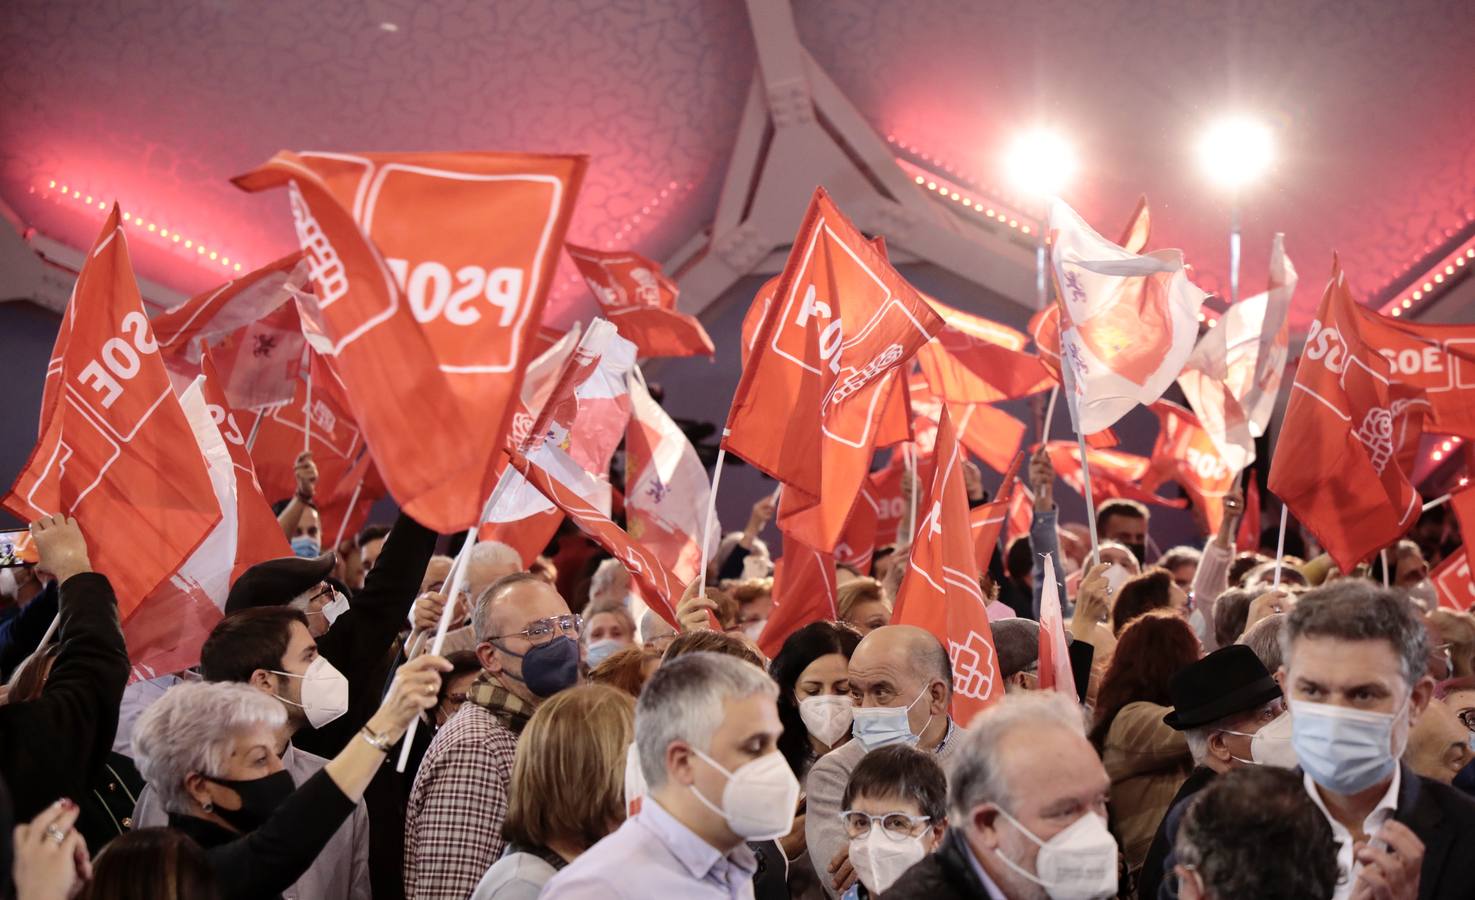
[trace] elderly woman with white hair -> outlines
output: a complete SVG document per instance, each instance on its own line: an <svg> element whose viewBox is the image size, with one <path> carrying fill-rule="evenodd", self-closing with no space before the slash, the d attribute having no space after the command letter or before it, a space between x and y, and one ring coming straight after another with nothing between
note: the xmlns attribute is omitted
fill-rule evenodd
<svg viewBox="0 0 1475 900"><path fill-rule="evenodd" d="M298 879L353 810L392 746L402 737L411 720L436 703L441 674L451 668L443 657L426 655L400 668L382 705L342 751L316 775L296 786L276 752L278 733L285 721L285 710L277 700L246 685L233 683L188 683L171 688L142 715L135 726L133 748L138 767L170 813L170 825L192 837L203 848L227 899L276 897Z"/></svg>

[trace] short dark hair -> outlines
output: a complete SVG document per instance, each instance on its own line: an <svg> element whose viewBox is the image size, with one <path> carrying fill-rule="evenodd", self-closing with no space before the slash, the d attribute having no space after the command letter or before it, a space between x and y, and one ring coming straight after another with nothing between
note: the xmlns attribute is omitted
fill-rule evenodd
<svg viewBox="0 0 1475 900"><path fill-rule="evenodd" d="M1283 656L1288 663L1291 659L1294 642L1299 638L1327 637L1350 641L1383 640L1388 642L1401 662L1402 673L1409 687L1418 682L1427 668L1428 632L1412 604L1399 594L1361 579L1345 578L1301 594L1296 606L1290 613L1280 637Z"/></svg>
<svg viewBox="0 0 1475 900"><path fill-rule="evenodd" d="M1229 567L1227 577L1229 587L1239 587L1249 572L1265 562L1273 561L1268 557L1257 552L1243 552L1234 558Z"/></svg>
<svg viewBox="0 0 1475 900"><path fill-rule="evenodd" d="M1005 561L1005 571L1009 578L1019 579L1031 574L1033 570L1033 552L1028 535L1023 535L1014 539L1007 547Z"/></svg>
<svg viewBox="0 0 1475 900"><path fill-rule="evenodd" d="M893 745L876 749L864 755L852 771L843 793L841 804L842 809L849 809L856 798L862 796L896 796L915 801L924 815L928 816L933 824L941 823L946 817L947 780L934 755L905 745Z"/></svg>
<svg viewBox="0 0 1475 900"><path fill-rule="evenodd" d="M222 896L213 867L198 844L183 832L172 828L152 827L126 832L113 839L94 860L93 877L87 888L86 896L98 900L120 900L137 897L214 899Z"/></svg>
<svg viewBox="0 0 1475 900"><path fill-rule="evenodd" d="M1102 531L1112 515L1136 519L1146 520L1149 515L1146 506L1138 501L1120 498L1114 498L1102 502L1098 507L1096 516L1097 530Z"/></svg>
<svg viewBox="0 0 1475 900"><path fill-rule="evenodd" d="M1213 622L1213 631L1217 645L1222 647L1236 642L1245 630L1248 618L1249 606L1254 597L1251 591L1241 588L1230 588L1219 595L1214 603Z"/></svg>
<svg viewBox="0 0 1475 900"><path fill-rule="evenodd" d="M700 652L712 653L734 657L750 663L766 671L766 661L749 644L727 633L707 630L699 630L678 635L666 649L662 658L663 664L685 655Z"/></svg>
<svg viewBox="0 0 1475 900"><path fill-rule="evenodd" d="M355 545L361 549L366 544L374 540L386 538L390 531L390 527L380 524L372 524L364 527L358 534L355 539Z"/></svg>
<svg viewBox="0 0 1475 900"><path fill-rule="evenodd" d="M290 639L290 624L296 622L307 628L308 622L304 612L285 606L272 606L244 609L227 615L215 626L201 647L201 672L206 681L248 683L254 670L280 670Z"/></svg>
<svg viewBox="0 0 1475 900"><path fill-rule="evenodd" d="M1332 897L1338 880L1337 844L1326 819L1305 790L1299 774L1269 766L1245 766L1215 777L1210 785L1189 800L1177 834L1176 853L1179 863L1195 868L1209 894L1216 897L1252 897L1272 900Z"/></svg>
<svg viewBox="0 0 1475 900"><path fill-rule="evenodd" d="M1111 617L1113 634L1119 636L1128 623L1144 614L1156 609L1165 608L1171 606L1171 589L1174 585L1170 571L1155 567L1131 578L1120 587L1113 603Z"/></svg>

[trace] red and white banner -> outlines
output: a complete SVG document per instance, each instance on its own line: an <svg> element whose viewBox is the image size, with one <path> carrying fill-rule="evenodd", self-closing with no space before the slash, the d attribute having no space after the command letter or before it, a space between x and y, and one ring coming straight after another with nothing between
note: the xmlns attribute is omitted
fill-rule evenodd
<svg viewBox="0 0 1475 900"><path fill-rule="evenodd" d="M1365 307L1357 306L1363 340L1386 359L1393 379L1423 389L1431 413L1425 427L1430 431L1475 439L1475 324L1425 324L1387 317Z"/></svg>
<svg viewBox="0 0 1475 900"><path fill-rule="evenodd" d="M1016 484L1016 478L1024 459L1024 454L1019 452L1004 474L997 495L989 502L973 508L969 512L971 539L974 545L975 559L980 573L986 573L997 547L1000 534L1008 518L1011 505L1016 492L1023 486Z"/></svg>
<svg viewBox="0 0 1475 900"><path fill-rule="evenodd" d="M719 528L704 529L702 517L710 507L710 487L707 471L687 437L647 391L642 378L631 376L629 386L632 411L625 446L625 509L627 526L631 537L645 545L684 583L696 578L700 566L702 534L710 533L709 559L715 555Z"/></svg>
<svg viewBox="0 0 1475 900"><path fill-rule="evenodd" d="M898 384L892 377L941 326L941 320L819 188L814 195L740 381L728 419L723 446L786 485L779 513L780 527L813 548L829 552L837 544L861 483L867 476L886 404Z"/></svg>
<svg viewBox="0 0 1475 900"><path fill-rule="evenodd" d="M632 341L643 358L668 357L713 356L716 350L705 330L695 317L677 311L675 307L678 294L676 284L664 274L658 264L636 253L624 251L612 252L566 244L566 250L593 293L605 316L618 327L624 337Z"/></svg>
<svg viewBox="0 0 1475 900"><path fill-rule="evenodd" d="M1185 500L1164 498L1147 489L1140 483L1147 475L1151 467L1151 459L1115 450L1088 448L1094 501L1099 505L1103 500L1118 498L1136 500L1143 503L1183 509L1187 504ZM1076 441L1051 441L1046 446L1053 467L1058 477L1084 498L1084 481L1079 447Z"/></svg>
<svg viewBox="0 0 1475 900"><path fill-rule="evenodd" d="M1340 267L1334 263L1332 276L1308 333L1272 460L1268 486L1315 536L1344 572L1404 535L1417 521L1422 500L1397 461L1402 447L1418 441L1429 404L1422 389L1395 380L1389 361L1361 336L1361 318Z"/></svg>
<svg viewBox="0 0 1475 900"><path fill-rule="evenodd" d="M1180 405L1160 399L1150 407L1159 420L1159 430L1152 454L1149 469L1142 479L1141 488L1154 494L1160 484L1168 480L1176 481L1188 493L1196 510L1201 511L1203 519L1201 524L1210 536L1217 532L1223 517L1225 496L1234 487L1239 471L1230 465L1218 454L1218 448L1208 432L1194 414Z"/></svg>
<svg viewBox="0 0 1475 900"><path fill-rule="evenodd" d="M586 164L584 157L481 153L347 154L282 152L257 170L234 180L247 191L287 186L299 241L311 266L316 310L353 408L380 471L404 510L422 524L446 533L474 524L494 477L497 453L503 445L571 210Z"/></svg>
<svg viewBox="0 0 1475 900"><path fill-rule="evenodd" d="M1231 305L1214 328L1209 329L1198 342L1177 382L1224 463L1237 474L1255 460L1254 440L1266 432L1275 404L1286 363L1289 335L1289 309L1298 279L1296 270L1284 253L1284 235L1276 234L1273 240L1268 291Z"/></svg>
<svg viewBox="0 0 1475 900"><path fill-rule="evenodd" d="M1440 606L1458 611L1468 611L1475 606L1475 578L1472 574L1468 552L1464 546L1447 558L1431 572L1430 579L1435 587Z"/></svg>
<svg viewBox="0 0 1475 900"><path fill-rule="evenodd" d="M817 621L837 621L837 581L834 556L806 546L787 533L783 537L783 554L775 566L773 595L774 607L758 639L759 649L770 658L776 656L786 639L796 630Z"/></svg>
<svg viewBox="0 0 1475 900"><path fill-rule="evenodd" d="M869 477L862 485L840 540L837 544L833 555L835 563L842 563L853 567L862 574L869 574L877 543L880 509L880 505Z"/></svg>
<svg viewBox="0 0 1475 900"><path fill-rule="evenodd" d="M967 493L963 478L963 450L946 411L939 425L937 448L938 461L910 553L907 570L897 595L891 623L914 625L930 631L947 647L953 668L952 717L965 728L976 714L1003 696L1004 690L971 538Z"/></svg>
<svg viewBox="0 0 1475 900"><path fill-rule="evenodd" d="M1067 388L1076 398L1071 410L1078 432L1090 433L1109 428L1136 405L1146 405L1158 399L1179 374L1193 348L1198 329L1198 314L1206 295L1188 280L1180 250L1163 250L1144 255L1133 254L1100 236L1066 204L1057 199L1051 206L1049 226L1054 237L1053 255L1061 306L1061 347L1069 368Z"/></svg>
<svg viewBox="0 0 1475 900"><path fill-rule="evenodd" d="M593 480L554 445L544 444L527 457L514 450L509 454L512 466L587 535L622 563L645 602L673 628L679 628L674 610L686 586L647 548L633 539L584 498ZM548 468L558 468L563 474L553 475Z"/></svg>
<svg viewBox="0 0 1475 900"><path fill-rule="evenodd" d="M918 351L918 361L928 382L939 397L951 403L990 403L1021 398L1050 388L1056 380L1037 355L1025 352L1027 336L1004 325L954 309L928 297L928 302L946 323L936 336Z"/></svg>
<svg viewBox="0 0 1475 900"><path fill-rule="evenodd" d="M961 403L947 402L960 438L966 448L994 471L1004 472L1022 445L1027 431L1025 424L1003 410L985 403ZM919 418L914 421L913 429L917 443L924 453L932 453L931 441L944 404L928 381L913 377L909 383L910 405Z"/></svg>
<svg viewBox="0 0 1475 900"><path fill-rule="evenodd" d="M234 409L235 418L253 439L248 441L250 455L262 492L270 503L293 497L296 487L295 460L305 447L312 453L319 475L317 491L324 498L335 495L349 470L365 450L364 437L343 397L343 388L333 369L324 358L308 348L311 388L306 373L294 378L294 393L291 402L255 412Z"/></svg>
<svg viewBox="0 0 1475 900"><path fill-rule="evenodd" d="M1041 593L1038 665L1038 689L1055 691L1067 695L1073 701L1079 701L1069 655L1065 632L1062 607L1057 583L1053 577L1046 577ZM1050 555L1046 553L1044 561L1044 572L1050 573L1054 570Z"/></svg>
<svg viewBox="0 0 1475 900"><path fill-rule="evenodd" d="M181 565L222 518L212 482L162 360L133 273L116 204L84 263L65 312L48 367L38 442L2 504L14 515L28 522L53 513L76 517L85 537L93 567L111 580L117 596L120 616L125 622L153 590Z"/></svg>

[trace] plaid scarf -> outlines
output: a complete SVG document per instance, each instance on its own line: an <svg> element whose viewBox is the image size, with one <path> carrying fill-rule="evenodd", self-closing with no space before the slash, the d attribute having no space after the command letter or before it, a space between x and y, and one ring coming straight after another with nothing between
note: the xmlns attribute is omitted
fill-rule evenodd
<svg viewBox="0 0 1475 900"><path fill-rule="evenodd" d="M467 690L466 695L467 702L473 703L485 709L504 724L512 732L519 735L535 710L533 705L508 689L488 673L483 672Z"/></svg>

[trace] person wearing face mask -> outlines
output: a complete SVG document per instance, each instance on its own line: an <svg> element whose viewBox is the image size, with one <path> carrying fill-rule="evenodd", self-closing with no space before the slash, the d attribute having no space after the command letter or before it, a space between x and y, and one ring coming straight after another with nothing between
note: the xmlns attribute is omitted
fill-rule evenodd
<svg viewBox="0 0 1475 900"><path fill-rule="evenodd" d="M251 900L291 896L315 897L344 896L347 886L322 882L314 892L296 893L307 870L319 864L327 846L357 808L366 787L410 722L434 703L441 675L450 665L440 656L423 656L398 669L383 704L347 745L315 774L297 783L276 752L282 732L290 729L288 708L256 687L235 683L191 683L176 685L140 716L132 748L141 770L169 814L168 824L192 837L204 850L226 900Z"/></svg>
<svg viewBox="0 0 1475 900"><path fill-rule="evenodd" d="M592 603L584 611L585 626L581 637L586 668L591 670L618 651L635 644L635 626L633 618L622 599Z"/></svg>
<svg viewBox="0 0 1475 900"><path fill-rule="evenodd" d="M1086 736L1080 707L1055 691L1010 694L978 715L958 740L958 749L949 766L948 831L938 849L910 868L881 896L882 900L984 898L1010 900L1091 900L1117 896L1120 853L1105 821L1109 777Z"/></svg>
<svg viewBox="0 0 1475 900"><path fill-rule="evenodd" d="M1101 541L1114 541L1125 545L1135 558L1139 566L1146 566L1146 546L1149 522L1149 512L1146 506L1136 501L1124 499L1109 499L1097 506L1097 532Z"/></svg>
<svg viewBox="0 0 1475 900"><path fill-rule="evenodd" d="M773 582L771 578L758 578L744 581L732 586L730 593L736 604L735 626L755 642L760 636L773 608Z"/></svg>
<svg viewBox="0 0 1475 900"><path fill-rule="evenodd" d="M852 773L842 800L842 815L850 850L850 857L859 881L844 893L842 900L870 900L885 891L909 868L935 849L946 831L946 777L934 758L929 754L901 745L892 745L867 754Z"/></svg>
<svg viewBox="0 0 1475 900"><path fill-rule="evenodd" d="M276 700L285 712L270 749L294 784L302 785L324 768L329 760L295 746L295 735L327 724L343 715L348 705L348 682L319 651L302 612L288 607L264 607L233 613L216 625L201 649L201 670L207 682L245 684ZM321 851L298 880L282 893L287 900L318 898L329 900L362 900L371 896L369 857L369 815L363 802L357 802L347 820L328 838ZM132 815L135 828L169 825L168 793L152 783L140 793Z"/></svg>
<svg viewBox="0 0 1475 900"><path fill-rule="evenodd" d="M857 881L855 871L848 858L849 844L840 816L844 789L854 768L868 751L892 744L905 744L935 755L944 767L956 748L955 727L948 714L952 685L951 663L944 647L926 630L911 626L884 626L865 635L851 657L848 672L851 695L854 701L852 739L824 756L811 768L805 784L807 793L805 831L810 860L828 896L837 897Z"/></svg>
<svg viewBox="0 0 1475 900"><path fill-rule="evenodd" d="M1196 765L1173 799L1154 836L1138 878L1138 897L1147 900L1157 898L1166 872L1171 872L1174 864L1168 861L1186 802L1222 774L1247 766L1273 766L1291 770L1297 763L1290 745L1290 720L1285 710L1281 689L1250 647L1230 644L1185 667L1171 680L1169 689L1174 708L1162 719L1167 726L1184 733ZM1161 896L1174 897L1171 884Z"/></svg>
<svg viewBox="0 0 1475 900"><path fill-rule="evenodd" d="M321 552L321 519L314 503L319 474L311 452L303 452L298 455L294 464L295 487L293 496L286 501L274 504L273 509L284 535L291 545L294 555L301 558L316 558Z"/></svg>
<svg viewBox="0 0 1475 900"><path fill-rule="evenodd" d="M508 792L519 735L540 702L579 682L581 617L574 615L553 586L537 575L521 571L498 579L477 598L472 620L482 672L469 688L462 708L442 727L426 753L415 776L404 818L405 834L403 853L405 896L423 900L464 900L506 847L502 824L507 812Z"/></svg>
<svg viewBox="0 0 1475 900"><path fill-rule="evenodd" d="M1304 775L1304 788L1330 825L1338 846L1338 863L1344 877L1338 885L1335 897L1446 898L1467 897L1475 877L1475 803L1450 786L1420 776L1399 760L1407 745L1412 722L1424 711L1434 690L1428 674L1427 632L1407 599L1364 580L1347 578L1307 592L1289 614L1282 635L1284 662L1279 678L1286 691L1292 722L1292 745Z"/></svg>
<svg viewBox="0 0 1475 900"><path fill-rule="evenodd" d="M549 881L540 897L548 900L669 897L696 900L751 900L757 861L746 843L773 839L789 832L800 787L776 745L782 729L776 706L777 686L760 668L734 657L698 652L671 659L653 674L636 706L635 744L648 789L639 809L618 830L583 853Z"/></svg>

